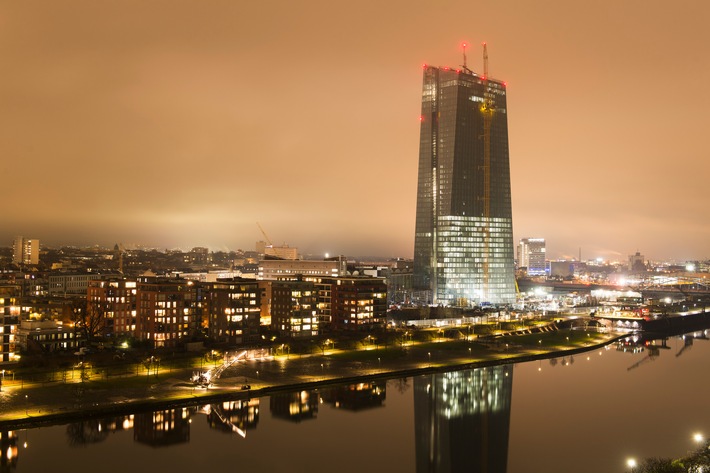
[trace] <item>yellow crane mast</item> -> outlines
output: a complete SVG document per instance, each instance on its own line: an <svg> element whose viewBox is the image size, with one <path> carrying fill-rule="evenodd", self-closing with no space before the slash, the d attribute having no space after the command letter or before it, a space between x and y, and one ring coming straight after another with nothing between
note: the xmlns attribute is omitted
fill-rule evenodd
<svg viewBox="0 0 710 473"><path fill-rule="evenodd" d="M483 119L483 164L482 168L483 174L483 212L484 222L483 226L484 230L483 275L483 297L488 299L489 293L489 262L490 240L490 176L491 172L490 159L491 133L491 128L495 105L493 94L490 92L488 82L489 75L488 70L488 61L487 44L482 42L483 50L483 63L484 69L483 78L483 100L480 107Z"/></svg>

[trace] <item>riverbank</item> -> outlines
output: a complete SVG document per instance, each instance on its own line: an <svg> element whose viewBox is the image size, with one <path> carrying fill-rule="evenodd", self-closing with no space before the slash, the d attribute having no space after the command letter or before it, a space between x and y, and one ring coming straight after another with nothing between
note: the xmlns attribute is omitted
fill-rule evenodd
<svg viewBox="0 0 710 473"><path fill-rule="evenodd" d="M6 383L0 395L0 429L17 429L40 425L68 422L80 418L129 414L137 411L168 408L176 406L213 403L220 400L258 397L280 392L316 389L330 385L355 383L367 380L401 378L442 371L473 368L573 355L602 347L626 335L620 333L573 330L524 332L470 341L463 340L449 341L442 340L424 343L404 343L397 346L378 347L356 350L325 350L319 355L293 355L241 360L225 370L222 376L206 389L188 382L193 371L188 369L138 376L129 376L116 379L72 380L52 383L22 384Z"/></svg>

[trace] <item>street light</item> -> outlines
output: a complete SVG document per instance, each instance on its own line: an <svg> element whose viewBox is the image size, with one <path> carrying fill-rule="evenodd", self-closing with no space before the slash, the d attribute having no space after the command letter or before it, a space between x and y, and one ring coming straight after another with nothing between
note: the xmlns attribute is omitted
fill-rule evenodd
<svg viewBox="0 0 710 473"><path fill-rule="evenodd" d="M633 458L628 458L626 463L628 467L632 469L632 471L635 469L638 464L637 465L637 461Z"/></svg>
<svg viewBox="0 0 710 473"><path fill-rule="evenodd" d="M427 354L428 356L429 364L431 367L431 353L429 352Z"/></svg>

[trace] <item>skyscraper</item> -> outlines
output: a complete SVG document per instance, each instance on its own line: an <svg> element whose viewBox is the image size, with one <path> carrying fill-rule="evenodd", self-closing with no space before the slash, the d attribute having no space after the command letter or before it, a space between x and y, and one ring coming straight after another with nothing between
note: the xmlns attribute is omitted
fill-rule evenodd
<svg viewBox="0 0 710 473"><path fill-rule="evenodd" d="M424 66L414 264L414 286L430 293L430 302L446 305L469 305L475 303L511 303L515 301L515 285L506 96L506 83L473 72L466 67L455 69Z"/></svg>
<svg viewBox="0 0 710 473"><path fill-rule="evenodd" d="M546 275L546 246L544 238L524 238L520 240L518 247L518 266L521 268L526 267L527 275L532 276Z"/></svg>

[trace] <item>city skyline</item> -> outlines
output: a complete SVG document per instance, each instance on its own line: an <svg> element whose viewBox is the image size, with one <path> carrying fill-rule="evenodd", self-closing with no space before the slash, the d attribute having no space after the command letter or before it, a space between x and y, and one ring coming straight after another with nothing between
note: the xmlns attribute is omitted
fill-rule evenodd
<svg viewBox="0 0 710 473"><path fill-rule="evenodd" d="M6 195L0 236L9 246L16 235L39 239L44 246L135 243L164 248L205 246L215 250L250 249L262 236L255 223L259 220L275 243L287 243L311 254L413 256L422 63L454 67L462 63L460 43L470 42L469 67L481 71L480 41L489 44L491 76L508 80L510 152L514 241L533 236L545 237L550 258L601 257L623 259L638 250L652 259L704 259L710 257L710 224L704 223L706 155L702 131L710 96L704 85L710 66L704 47L710 39L704 24L710 7L700 2L683 1L671 8L662 2L604 1L594 5L572 5L558 0L539 5L520 2L492 5L448 2L433 10L424 4L361 2L349 8L312 2L238 5L226 1L188 2L71 2L73 8L41 0L0 5L0 50L7 64L0 90L0 135Z"/></svg>

